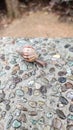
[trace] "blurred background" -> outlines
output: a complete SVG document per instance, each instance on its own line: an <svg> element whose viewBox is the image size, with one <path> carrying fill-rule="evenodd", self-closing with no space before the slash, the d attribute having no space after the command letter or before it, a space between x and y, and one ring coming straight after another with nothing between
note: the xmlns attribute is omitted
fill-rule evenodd
<svg viewBox="0 0 73 130"><path fill-rule="evenodd" d="M73 0L0 0L0 36L4 36L21 37L73 37L73 4Z"/></svg>

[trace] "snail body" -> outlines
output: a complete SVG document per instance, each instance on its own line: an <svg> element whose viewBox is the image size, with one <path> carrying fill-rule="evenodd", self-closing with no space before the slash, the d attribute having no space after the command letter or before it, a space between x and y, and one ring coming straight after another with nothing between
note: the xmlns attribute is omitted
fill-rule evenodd
<svg viewBox="0 0 73 130"><path fill-rule="evenodd" d="M23 46L23 49L19 51L16 51L28 62L36 62L42 66L46 66L46 63L42 61L38 60L38 55L33 47L29 45L30 46L26 45L28 46Z"/></svg>

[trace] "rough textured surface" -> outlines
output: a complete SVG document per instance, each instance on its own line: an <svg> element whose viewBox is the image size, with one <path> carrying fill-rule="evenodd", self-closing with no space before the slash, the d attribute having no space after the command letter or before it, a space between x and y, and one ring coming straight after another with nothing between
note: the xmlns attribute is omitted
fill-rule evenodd
<svg viewBox="0 0 73 130"><path fill-rule="evenodd" d="M55 130L53 129L69 130L73 128L73 50L72 52L73 44L73 39L46 39L42 38L28 39L20 38L16 39L8 38L2 37L4 38L0 38L0 126L1 130L16 130L14 129L23 130ZM17 48L21 50L24 45L32 45L35 49L39 55L39 59L47 62L47 67L42 67L35 63L29 63L24 60L16 51Z"/></svg>
<svg viewBox="0 0 73 130"><path fill-rule="evenodd" d="M71 21L69 20L70 18L67 21L67 18L61 17L61 21L58 20L58 18L59 16L55 14L51 13L49 13L42 11L37 11L33 12L32 9L29 13L29 15L24 14L24 15L21 19L17 20L15 20L7 27L1 30L0 31L0 37L4 36L8 36L16 38L21 37L29 37L27 38L32 37L32 38L35 37L51 37L53 38L60 37L64 38L69 37L73 37L73 22L69 22Z"/></svg>

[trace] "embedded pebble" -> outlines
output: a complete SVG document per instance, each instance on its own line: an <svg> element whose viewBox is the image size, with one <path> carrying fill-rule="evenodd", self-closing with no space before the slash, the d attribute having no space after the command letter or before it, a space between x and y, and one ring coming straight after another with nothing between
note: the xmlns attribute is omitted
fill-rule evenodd
<svg viewBox="0 0 73 130"><path fill-rule="evenodd" d="M36 108L37 104L38 103L34 101L30 101L29 104L29 106L33 107L31 108Z"/></svg>
<svg viewBox="0 0 73 130"><path fill-rule="evenodd" d="M61 120L60 120L56 118L54 118L52 122L52 127L55 129L61 129L62 125L62 124Z"/></svg>
<svg viewBox="0 0 73 130"><path fill-rule="evenodd" d="M62 95L59 99L59 100L62 104L67 105L68 104L68 100L64 97Z"/></svg>
<svg viewBox="0 0 73 130"><path fill-rule="evenodd" d="M69 82L68 82L63 85L67 88L65 89L69 89L73 88L73 84Z"/></svg>
<svg viewBox="0 0 73 130"><path fill-rule="evenodd" d="M5 92L4 91L0 91L0 98L5 98Z"/></svg>
<svg viewBox="0 0 73 130"><path fill-rule="evenodd" d="M63 76L67 74L67 72L65 71L59 71L58 74L59 76Z"/></svg>
<svg viewBox="0 0 73 130"><path fill-rule="evenodd" d="M28 84L30 86L32 86L34 83L33 79L32 81L29 81Z"/></svg>
<svg viewBox="0 0 73 130"><path fill-rule="evenodd" d="M21 127L21 122L15 119L12 124L13 128L17 128Z"/></svg>
<svg viewBox="0 0 73 130"><path fill-rule="evenodd" d="M58 102L57 107L62 108L64 107L64 104L59 103Z"/></svg>
<svg viewBox="0 0 73 130"><path fill-rule="evenodd" d="M9 99L5 99L3 103L6 105L10 104L10 100Z"/></svg>
<svg viewBox="0 0 73 130"><path fill-rule="evenodd" d="M4 101L4 99L2 98L0 98L0 103Z"/></svg>
<svg viewBox="0 0 73 130"><path fill-rule="evenodd" d="M36 125L37 121L38 120L32 119L31 120L32 125Z"/></svg>
<svg viewBox="0 0 73 130"><path fill-rule="evenodd" d="M22 97L20 96L24 96L24 92L20 89L17 89L16 91L16 95Z"/></svg>
<svg viewBox="0 0 73 130"><path fill-rule="evenodd" d="M46 115L47 118L49 119L53 117L53 114L50 112L49 111Z"/></svg>
<svg viewBox="0 0 73 130"><path fill-rule="evenodd" d="M29 90L28 86L23 86L23 88L22 88L25 93L28 93L28 88Z"/></svg>
<svg viewBox="0 0 73 130"><path fill-rule="evenodd" d="M73 61L69 61L68 64L70 67L73 66Z"/></svg>
<svg viewBox="0 0 73 130"><path fill-rule="evenodd" d="M5 118L6 114L6 111L2 111L1 116L3 118Z"/></svg>
<svg viewBox="0 0 73 130"><path fill-rule="evenodd" d="M36 116L37 114L37 112L35 111L29 111L29 113L27 113L31 116Z"/></svg>
<svg viewBox="0 0 73 130"><path fill-rule="evenodd" d="M37 90L34 90L34 96L39 96L40 94L39 90L35 89Z"/></svg>
<svg viewBox="0 0 73 130"><path fill-rule="evenodd" d="M73 130L73 125L68 125L66 129L69 130Z"/></svg>
<svg viewBox="0 0 73 130"><path fill-rule="evenodd" d="M73 104L70 104L69 109L70 112L73 112Z"/></svg>
<svg viewBox="0 0 73 130"><path fill-rule="evenodd" d="M46 86L41 86L40 89L40 91L42 94L47 93L47 89Z"/></svg>
<svg viewBox="0 0 73 130"><path fill-rule="evenodd" d="M14 83L17 84L23 80L21 78L17 76L18 77L14 77L13 80Z"/></svg>
<svg viewBox="0 0 73 130"><path fill-rule="evenodd" d="M19 75L23 74L24 71L23 70L19 70Z"/></svg>
<svg viewBox="0 0 73 130"><path fill-rule="evenodd" d="M43 107L41 106L45 105L45 102L41 100L39 101L38 101L37 105Z"/></svg>
<svg viewBox="0 0 73 130"><path fill-rule="evenodd" d="M21 117L19 118L21 122L25 122L26 124L27 120L26 115L27 114L23 113L19 116Z"/></svg>
<svg viewBox="0 0 73 130"><path fill-rule="evenodd" d="M73 47L72 45L69 49L70 52L73 52Z"/></svg>
<svg viewBox="0 0 73 130"><path fill-rule="evenodd" d="M68 120L72 120L73 122L73 115L72 114L68 114L67 118Z"/></svg>
<svg viewBox="0 0 73 130"><path fill-rule="evenodd" d="M12 123L13 117L12 115L9 115L7 119L6 125L6 129L9 129L10 128Z"/></svg>
<svg viewBox="0 0 73 130"><path fill-rule="evenodd" d="M53 67L49 69L50 74L51 73L55 72L55 68Z"/></svg>
<svg viewBox="0 0 73 130"><path fill-rule="evenodd" d="M54 57L52 58L58 58L56 59L60 58L60 54L56 54L52 56Z"/></svg>
<svg viewBox="0 0 73 130"><path fill-rule="evenodd" d="M19 109L16 109L15 112L15 116L20 116L21 112Z"/></svg>
<svg viewBox="0 0 73 130"><path fill-rule="evenodd" d="M7 70L10 70L10 66L5 66L6 71Z"/></svg>
<svg viewBox="0 0 73 130"><path fill-rule="evenodd" d="M26 107L20 104L19 105L18 103L17 108L23 111L26 111L27 113L28 109Z"/></svg>
<svg viewBox="0 0 73 130"><path fill-rule="evenodd" d="M67 90L66 86L62 85L64 86L61 86L61 90L62 92L66 92Z"/></svg>
<svg viewBox="0 0 73 130"><path fill-rule="evenodd" d="M63 47L68 48L70 47L70 44L67 44Z"/></svg>
<svg viewBox="0 0 73 130"><path fill-rule="evenodd" d="M59 77L58 80L61 84L62 83L66 82L66 78L64 77Z"/></svg>
<svg viewBox="0 0 73 130"><path fill-rule="evenodd" d="M14 83L9 86L10 89L14 89L16 86L16 84Z"/></svg>
<svg viewBox="0 0 73 130"><path fill-rule="evenodd" d="M50 126L48 125L46 125L43 130L50 130Z"/></svg>
<svg viewBox="0 0 73 130"><path fill-rule="evenodd" d="M21 126L20 130L28 130L28 128L22 127Z"/></svg>
<svg viewBox="0 0 73 130"><path fill-rule="evenodd" d="M64 119L66 119L66 115L63 113L64 112L58 109L56 109L56 114L57 114L59 118Z"/></svg>
<svg viewBox="0 0 73 130"><path fill-rule="evenodd" d="M13 65L16 64L16 62L17 64L16 59L13 59L9 62Z"/></svg>
<svg viewBox="0 0 73 130"><path fill-rule="evenodd" d="M16 73L19 69L20 70L19 64L17 64L13 67L12 71L16 71Z"/></svg>
<svg viewBox="0 0 73 130"><path fill-rule="evenodd" d="M73 89L73 84L69 82L67 82L62 86L61 87L62 92L64 92L68 90L69 89Z"/></svg>
<svg viewBox="0 0 73 130"><path fill-rule="evenodd" d="M27 99L25 97L21 97L21 102L26 103L27 101Z"/></svg>
<svg viewBox="0 0 73 130"><path fill-rule="evenodd" d="M11 74L14 75L17 73L16 69L15 71L14 69Z"/></svg>
<svg viewBox="0 0 73 130"><path fill-rule="evenodd" d="M13 93L11 92L9 96L9 98L14 98L15 97L15 93Z"/></svg>
<svg viewBox="0 0 73 130"><path fill-rule="evenodd" d="M6 110L9 111L10 109L10 105L8 104L6 104Z"/></svg>
<svg viewBox="0 0 73 130"><path fill-rule="evenodd" d="M0 57L1 60L5 61L5 54L1 54Z"/></svg>
<svg viewBox="0 0 73 130"><path fill-rule="evenodd" d="M67 98L71 100L73 99L73 91L68 91L66 95Z"/></svg>
<svg viewBox="0 0 73 130"><path fill-rule="evenodd" d="M71 75L67 77L69 80L73 81L73 75Z"/></svg>
<svg viewBox="0 0 73 130"><path fill-rule="evenodd" d="M33 88L28 88L28 95L30 95L31 96L33 92L32 89Z"/></svg>
<svg viewBox="0 0 73 130"><path fill-rule="evenodd" d="M45 122L45 118L42 116L38 121L39 126L40 125L43 125Z"/></svg>
<svg viewBox="0 0 73 130"><path fill-rule="evenodd" d="M42 84L36 83L35 82L35 87L36 89L40 89L41 85Z"/></svg>

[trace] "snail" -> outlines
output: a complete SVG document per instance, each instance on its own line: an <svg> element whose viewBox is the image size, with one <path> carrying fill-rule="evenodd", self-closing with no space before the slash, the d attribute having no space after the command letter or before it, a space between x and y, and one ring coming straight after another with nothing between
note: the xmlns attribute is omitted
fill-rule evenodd
<svg viewBox="0 0 73 130"><path fill-rule="evenodd" d="M33 47L29 45L23 46L23 48L21 51L19 50L16 51L26 60L24 61L31 62L35 62L39 64L43 67L47 65L47 63L38 59L39 56L38 55Z"/></svg>

